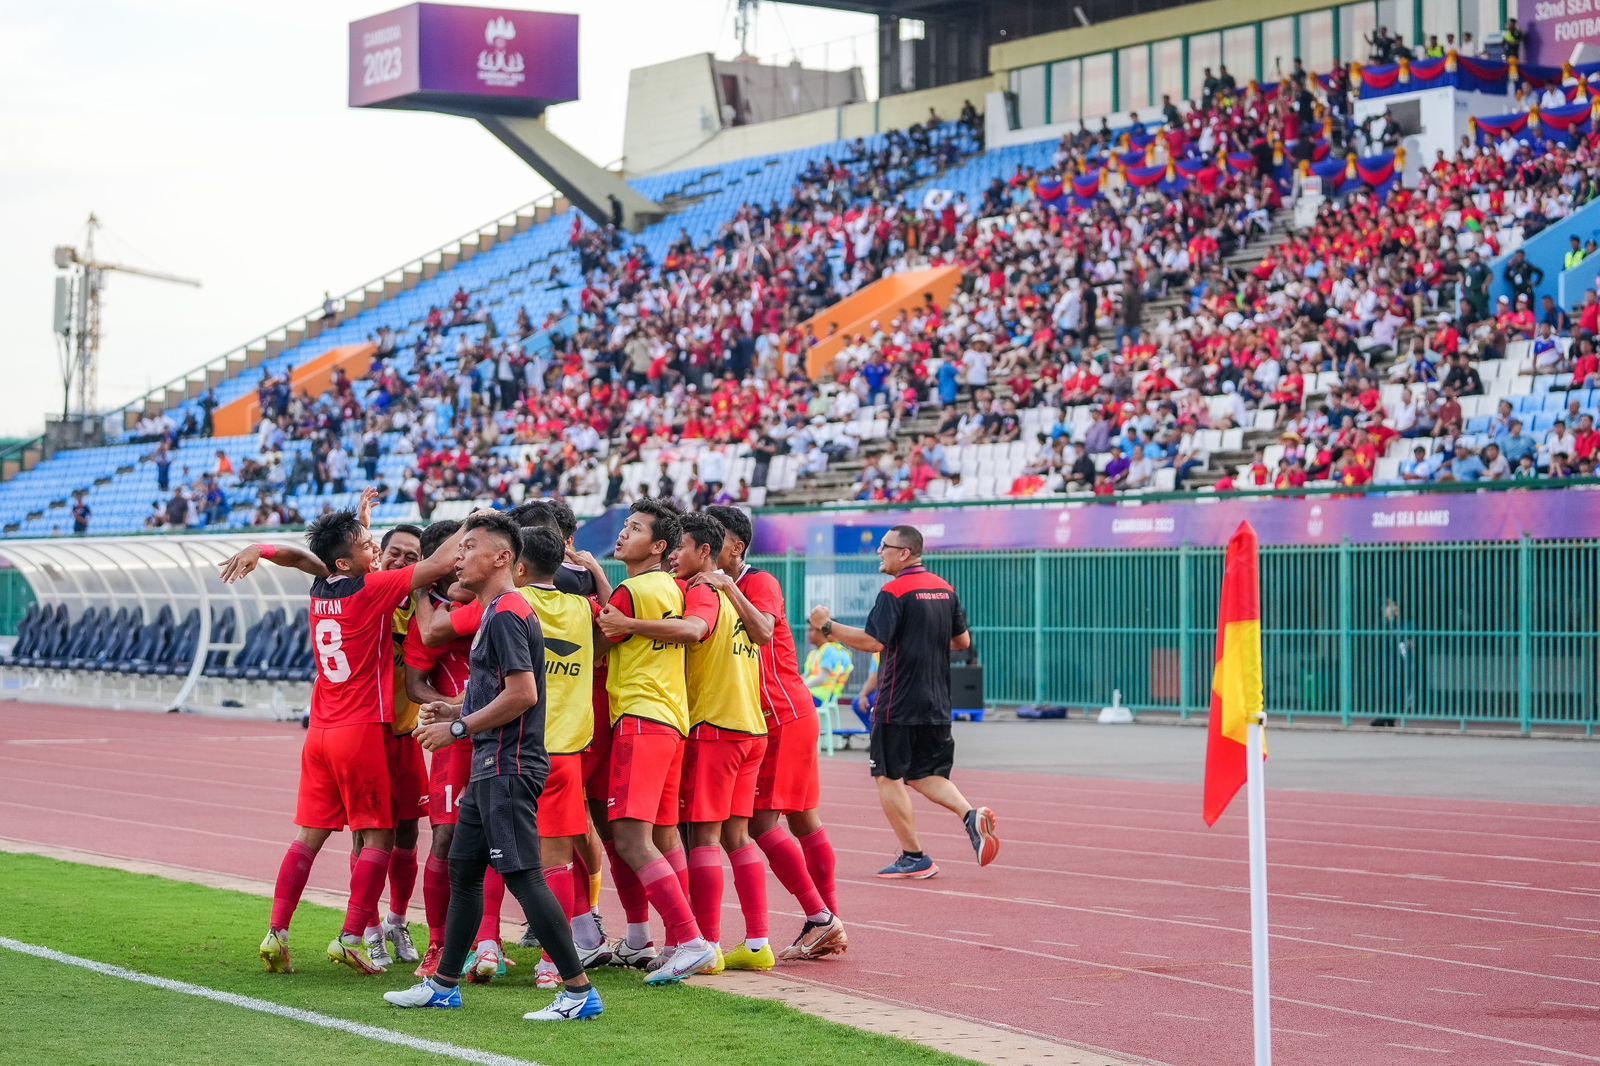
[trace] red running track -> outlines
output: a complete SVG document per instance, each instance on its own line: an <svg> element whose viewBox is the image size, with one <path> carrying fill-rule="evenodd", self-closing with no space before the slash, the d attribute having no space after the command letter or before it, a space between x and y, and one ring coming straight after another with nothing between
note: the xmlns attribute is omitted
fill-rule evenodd
<svg viewBox="0 0 1600 1066"><path fill-rule="evenodd" d="M870 876L894 849L860 758L842 756L823 761L824 815L839 854L842 907L852 935L848 956L784 970L785 976L1174 1066L1222 1066L1250 1061L1249 945L1245 821L1242 801L1211 831L1200 821L1198 787L964 770L959 781L972 798L996 808L1005 848L998 864L977 870L959 824L943 812L921 809L925 847L941 861L942 873L928 882L885 883ZM1281 1066L1373 1066L1600 1063L1600 812L1584 808L1274 791L1269 811L1275 1054ZM9 704L0 711L0 836L270 881L289 836L302 732L299 726ZM339 892L347 885L347 866L324 858L313 872L312 885ZM772 884L776 932L799 920L792 901Z"/></svg>

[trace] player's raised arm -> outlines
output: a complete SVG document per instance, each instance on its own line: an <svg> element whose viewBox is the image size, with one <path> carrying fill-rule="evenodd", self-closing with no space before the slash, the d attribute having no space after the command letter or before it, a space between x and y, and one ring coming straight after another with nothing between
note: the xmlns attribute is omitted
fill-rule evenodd
<svg viewBox="0 0 1600 1066"><path fill-rule="evenodd" d="M565 555L567 560L575 565L583 567L593 578L596 586L595 597L596 601L603 604L610 600L613 590L611 583L600 563L592 553L585 551L578 551L568 545Z"/></svg>
<svg viewBox="0 0 1600 1066"><path fill-rule="evenodd" d="M725 593L743 624L752 642L761 646L771 643L776 629L776 621L772 615L762 611L749 600L730 576L721 570L698 573L691 582L691 586L706 585Z"/></svg>
<svg viewBox="0 0 1600 1066"><path fill-rule="evenodd" d="M378 497L378 493L376 487L368 486L362 490L359 501L357 511L358 521L363 528L370 529L371 523L372 511Z"/></svg>
<svg viewBox="0 0 1600 1066"><path fill-rule="evenodd" d="M412 573L411 583L413 590L427 588L454 572L458 549L464 534L464 526L444 542L430 555L414 566Z"/></svg>
<svg viewBox="0 0 1600 1066"><path fill-rule="evenodd" d="M236 583L253 572L260 560L265 559L279 566L300 570L315 577L328 577L327 567L314 555L304 549L289 545L256 544L248 547L220 563L222 581L226 584Z"/></svg>

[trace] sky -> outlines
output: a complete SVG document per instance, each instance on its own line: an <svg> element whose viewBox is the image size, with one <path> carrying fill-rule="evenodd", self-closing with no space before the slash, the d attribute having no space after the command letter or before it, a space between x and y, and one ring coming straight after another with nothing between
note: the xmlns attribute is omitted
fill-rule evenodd
<svg viewBox="0 0 1600 1066"><path fill-rule="evenodd" d="M347 23L402 5L399 0L116 0L5 4L0 44L0 319L8 325L0 355L9 403L0 406L0 436L36 435L61 407L61 384L53 330L54 246L80 244L90 211L102 221L97 257L201 280L198 290L113 273L103 294L100 405L113 409L309 310L329 291L342 294L535 199L549 187L507 149L469 120L417 112L350 109L347 105ZM580 100L550 110L550 129L601 164L620 158L629 70L698 52L736 55L732 0L528 0L527 8L580 15ZM758 10L753 54L766 57L858 51L863 67L872 67L872 17L765 3Z"/></svg>

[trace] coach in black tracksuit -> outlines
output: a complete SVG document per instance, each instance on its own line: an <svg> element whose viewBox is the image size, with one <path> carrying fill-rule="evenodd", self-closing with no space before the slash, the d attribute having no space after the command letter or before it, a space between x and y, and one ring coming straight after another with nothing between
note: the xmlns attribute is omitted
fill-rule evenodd
<svg viewBox="0 0 1600 1066"><path fill-rule="evenodd" d="M938 873L938 866L921 850L908 785L929 799L961 817L981 866L989 865L1000 852L993 811L986 807L974 808L950 780L955 748L951 722L950 652L968 649L972 642L965 615L954 589L922 566L923 538L916 528L903 525L889 529L879 547L880 570L892 578L880 592L863 629L834 622L829 609L820 605L811 612L810 622L826 636L859 651L880 653L877 694L870 740L870 763L882 806L903 850L894 862L878 872L879 877L923 879Z"/></svg>

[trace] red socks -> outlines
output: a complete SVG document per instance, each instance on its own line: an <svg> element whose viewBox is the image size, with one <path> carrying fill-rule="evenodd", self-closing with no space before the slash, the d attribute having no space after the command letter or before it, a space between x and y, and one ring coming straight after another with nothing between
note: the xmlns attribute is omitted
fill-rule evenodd
<svg viewBox="0 0 1600 1066"><path fill-rule="evenodd" d="M825 829L820 827L811 833L799 837L798 841L802 847L806 866L812 880L829 911L835 915L839 914L835 876L836 866L836 856Z"/></svg>
<svg viewBox="0 0 1600 1066"><path fill-rule="evenodd" d="M604 846L612 873L614 885L623 907L626 922L633 925L646 924L649 920L647 896L639 877L617 853L614 843L607 841Z"/></svg>
<svg viewBox="0 0 1600 1066"><path fill-rule="evenodd" d="M497 942L501 941L501 909L505 892L505 884L500 874L489 866L485 872L483 887L483 914L477 939L480 943L484 940L492 940Z"/></svg>
<svg viewBox="0 0 1600 1066"><path fill-rule="evenodd" d="M422 877L425 914L429 932L429 944L443 945L451 890L448 862L430 855L426 861Z"/></svg>
<svg viewBox="0 0 1600 1066"><path fill-rule="evenodd" d="M685 899L690 897L690 881L686 851L681 846L667 852L663 852L663 856L672 868L678 880Z"/></svg>
<svg viewBox="0 0 1600 1066"><path fill-rule="evenodd" d="M410 901L416 885L418 874L418 862L417 851L415 847L403 849L396 847L391 854L389 878L390 896L390 912L402 919L406 917Z"/></svg>
<svg viewBox="0 0 1600 1066"><path fill-rule="evenodd" d="M289 846L280 866L275 888L270 928L287 930L306 886L316 853L297 839Z"/></svg>
<svg viewBox="0 0 1600 1066"><path fill-rule="evenodd" d="M569 921L574 915L572 907L573 894L572 890L573 869L570 863L562 866L546 868L543 872L548 886Z"/></svg>
<svg viewBox="0 0 1600 1066"><path fill-rule="evenodd" d="M807 916L818 914L828 909L810 876L800 847L789 833L781 826L775 826L757 839L757 843L766 856L774 873L782 885L796 899Z"/></svg>
<svg viewBox="0 0 1600 1066"><path fill-rule="evenodd" d="M768 907L766 869L760 849L755 844L747 844L730 853L735 888L745 922L746 939L762 939L768 937Z"/></svg>
<svg viewBox="0 0 1600 1066"><path fill-rule="evenodd" d="M377 914L377 907L388 875L390 859L389 851L368 846L363 848L351 877L351 890L342 932L359 936L363 934L370 918Z"/></svg>
<svg viewBox="0 0 1600 1066"><path fill-rule="evenodd" d="M688 901L683 892L674 869L666 858L659 858L646 865L637 874L650 903L662 916L666 929L666 943L676 945L685 944L700 938L701 934Z"/></svg>
<svg viewBox="0 0 1600 1066"><path fill-rule="evenodd" d="M724 878L721 860L721 849L715 846L693 848L688 857L689 864L690 898L693 914L703 936L713 943L721 943L721 914L724 889Z"/></svg>

